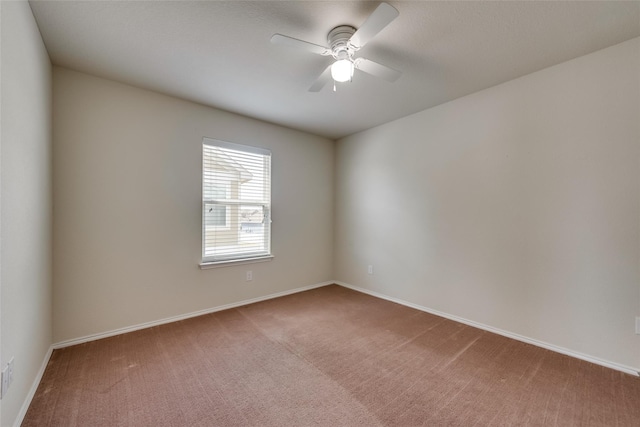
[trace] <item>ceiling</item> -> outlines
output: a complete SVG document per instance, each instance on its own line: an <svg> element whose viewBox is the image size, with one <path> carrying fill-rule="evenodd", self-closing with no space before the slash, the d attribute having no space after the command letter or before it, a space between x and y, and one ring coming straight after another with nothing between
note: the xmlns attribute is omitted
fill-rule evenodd
<svg viewBox="0 0 640 427"><path fill-rule="evenodd" d="M31 7L53 64L156 91L285 126L336 139L413 113L591 52L640 36L640 2L593 1L589 2L388 1L400 14L357 54L404 72L393 84L358 71L351 83L338 84L336 93L329 84L319 93L308 92L308 88L331 62L330 58L270 43L271 35L278 33L325 46L327 34L334 26L348 24L358 28L378 5L378 1L168 1L30 1Z"/></svg>

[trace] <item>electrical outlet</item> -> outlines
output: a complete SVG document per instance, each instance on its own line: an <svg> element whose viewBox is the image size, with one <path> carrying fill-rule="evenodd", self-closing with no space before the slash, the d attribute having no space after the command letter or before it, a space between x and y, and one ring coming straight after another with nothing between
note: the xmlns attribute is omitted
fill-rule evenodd
<svg viewBox="0 0 640 427"><path fill-rule="evenodd" d="M253 279L252 271L251 270L247 270L249 271L246 271L246 281L252 281Z"/></svg>
<svg viewBox="0 0 640 427"><path fill-rule="evenodd" d="M373 267L372 265L368 265L368 274L372 275L373 273Z"/></svg>
<svg viewBox="0 0 640 427"><path fill-rule="evenodd" d="M1 383L0 398L4 398L7 392L9 385L9 367L8 365L2 370L1 377Z"/></svg>
<svg viewBox="0 0 640 427"><path fill-rule="evenodd" d="M8 363L4 368L1 373L1 380L0 399L6 395L7 391L13 380L14 362L13 356Z"/></svg>
<svg viewBox="0 0 640 427"><path fill-rule="evenodd" d="M8 365L8 386L10 386L13 381L14 367L14 358L12 357L9 362Z"/></svg>

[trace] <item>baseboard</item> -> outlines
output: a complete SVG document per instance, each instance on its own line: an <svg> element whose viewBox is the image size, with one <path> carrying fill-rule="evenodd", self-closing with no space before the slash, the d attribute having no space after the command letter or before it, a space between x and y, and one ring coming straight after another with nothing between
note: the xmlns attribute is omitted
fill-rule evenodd
<svg viewBox="0 0 640 427"><path fill-rule="evenodd" d="M234 308L258 302L276 298L309 290L333 284L336 282L329 281L311 285L280 292L250 299L197 311L140 324L76 338L52 344L52 349L58 349L84 343L114 336L126 333L170 323L220 311Z"/></svg>
<svg viewBox="0 0 640 427"><path fill-rule="evenodd" d="M13 425L16 427L20 427L23 421L29 407L40 383L50 359L53 351L53 346L50 346L44 358L41 366L37 374L18 414Z"/></svg>
<svg viewBox="0 0 640 427"><path fill-rule="evenodd" d="M432 314L487 331L529 344L592 363L636 376L640 376L639 369L604 360L584 354L551 344L497 328L429 308L363 288L338 281L334 281L334 283L344 287L379 298Z"/></svg>

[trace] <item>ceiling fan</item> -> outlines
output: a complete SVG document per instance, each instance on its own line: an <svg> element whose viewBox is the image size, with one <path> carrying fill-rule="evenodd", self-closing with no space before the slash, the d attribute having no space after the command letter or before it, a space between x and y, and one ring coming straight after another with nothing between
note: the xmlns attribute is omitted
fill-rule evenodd
<svg viewBox="0 0 640 427"><path fill-rule="evenodd" d="M391 82L395 81L400 77L401 72L373 61L360 57L354 57L357 51L363 47L377 34L398 16L399 12L393 7L386 3L381 3L365 21L359 29L348 25L341 25L334 28L328 33L327 40L330 47L326 47L279 34L274 34L271 38L271 43L303 49L313 53L325 56L332 56L335 62L328 66L308 90L312 92L318 92L333 78L335 90L335 82L346 82L351 80L356 69Z"/></svg>

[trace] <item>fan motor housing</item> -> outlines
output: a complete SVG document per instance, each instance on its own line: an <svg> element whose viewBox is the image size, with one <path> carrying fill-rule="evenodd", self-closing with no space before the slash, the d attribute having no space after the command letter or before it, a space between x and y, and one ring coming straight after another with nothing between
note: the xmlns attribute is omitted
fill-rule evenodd
<svg viewBox="0 0 640 427"><path fill-rule="evenodd" d="M356 28L348 25L342 25L334 28L328 33L327 40L332 52L332 56L336 59L346 59L351 57L356 50L349 44L349 40L356 31Z"/></svg>

